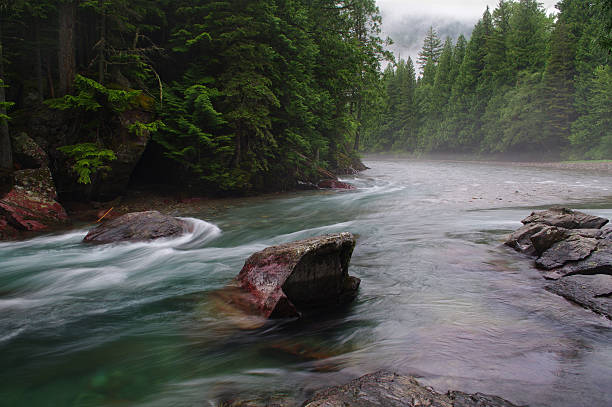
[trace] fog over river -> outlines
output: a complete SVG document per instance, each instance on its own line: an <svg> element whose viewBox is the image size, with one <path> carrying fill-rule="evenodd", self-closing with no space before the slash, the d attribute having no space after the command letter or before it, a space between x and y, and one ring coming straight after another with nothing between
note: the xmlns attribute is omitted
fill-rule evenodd
<svg viewBox="0 0 612 407"><path fill-rule="evenodd" d="M520 226L520 220L536 209L564 203L594 215L612 218L612 175L496 164L372 159L365 161L371 169L346 180L358 188L352 191L315 191L233 200L213 216L206 210L185 215L195 225L193 233L177 239L143 243L92 246L81 243L86 228L0 245L0 406L211 406L227 395L251 397L272 392L300 403L317 390L382 368L413 375L442 393L448 389L496 394L515 403L536 406L612 406L612 322L542 289L545 283L528 259L501 245L506 234ZM363 281L356 301L350 306L307 315L302 320L276 321L254 331L234 330L212 306L210 294L225 286L240 270L247 256L268 246L327 233L349 231L359 237L349 272Z"/></svg>

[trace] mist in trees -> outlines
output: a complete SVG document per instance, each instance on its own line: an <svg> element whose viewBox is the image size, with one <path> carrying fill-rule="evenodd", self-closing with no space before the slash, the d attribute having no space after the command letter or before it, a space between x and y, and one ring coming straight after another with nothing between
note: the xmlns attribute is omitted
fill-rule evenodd
<svg viewBox="0 0 612 407"><path fill-rule="evenodd" d="M420 69L416 82L409 72L413 62L400 60L384 72L384 102L378 122L368 129L366 145L370 151L404 151L418 153L519 154L537 158L599 159L612 157L612 119L611 44L612 7L608 1L562 0L557 5L558 15L548 16L536 0L501 0L493 11L487 8L474 28L468 42L464 37L439 39L433 26L425 38L418 62Z"/></svg>

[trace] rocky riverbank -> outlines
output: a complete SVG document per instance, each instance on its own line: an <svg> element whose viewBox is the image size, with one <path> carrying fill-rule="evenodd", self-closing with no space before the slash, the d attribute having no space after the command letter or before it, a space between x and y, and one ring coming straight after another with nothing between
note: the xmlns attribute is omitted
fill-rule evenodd
<svg viewBox="0 0 612 407"><path fill-rule="evenodd" d="M63 200L59 189L66 190L66 178L75 178L66 171L53 171L53 161L37 143L25 134L21 134L13 140L17 171L0 173L0 241L32 237L37 234L68 229L76 225L88 224L90 225L115 219L129 213L155 210L171 216L184 216L196 213L213 216L242 197L217 198L184 190L173 186L163 185L146 187L128 186L127 181L123 180L120 188L104 196L114 198L111 200L101 201L94 199L74 199L86 194L68 194ZM295 190L319 190L332 189L345 190L354 189L352 185L339 181L333 173L325 171L321 176L321 181L317 183L303 183L296 185ZM337 173L352 173L368 168L359 162L353 162L347 169L341 170ZM271 196L276 197L290 192L278 192L258 195L264 199ZM122 178L129 178L129 173L134 165L121 169ZM108 180L97 180L98 185L116 181L112 178Z"/></svg>
<svg viewBox="0 0 612 407"><path fill-rule="evenodd" d="M522 220L523 226L509 236L505 244L520 252L535 258L535 266L542 271L542 276L551 282L545 287L550 291L560 295L575 303L612 319L612 228L604 226L608 223L608 219L589 215L566 208L552 208L546 211L534 212L528 217Z"/></svg>

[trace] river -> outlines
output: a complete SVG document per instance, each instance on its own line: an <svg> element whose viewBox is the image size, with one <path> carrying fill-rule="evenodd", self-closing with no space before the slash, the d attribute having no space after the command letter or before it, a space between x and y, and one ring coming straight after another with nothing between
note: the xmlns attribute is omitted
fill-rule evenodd
<svg viewBox="0 0 612 407"><path fill-rule="evenodd" d="M535 406L612 406L612 322L542 289L544 282L529 260L500 245L505 235L533 210L563 203L612 219L612 176L592 173L472 163L371 159L365 163L372 168L348 180L358 188L354 191L304 192L229 201L220 211L185 214L195 225L194 233L177 239L145 243L93 246L81 244L86 228L0 245L0 406L211 406L228 395L247 398L271 392L299 403L319 388L340 383L381 368L415 376L438 391L457 390L495 394L517 403ZM362 279L359 295L351 306L311 314L298 321L275 321L255 331L233 330L211 304L210 294L222 288L236 275L249 255L268 246L326 233L350 231L359 237L349 272Z"/></svg>

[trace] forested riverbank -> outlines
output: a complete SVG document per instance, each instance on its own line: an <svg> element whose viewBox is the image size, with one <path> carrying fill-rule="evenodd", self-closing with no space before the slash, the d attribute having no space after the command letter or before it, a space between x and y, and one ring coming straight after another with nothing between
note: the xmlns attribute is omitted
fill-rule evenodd
<svg viewBox="0 0 612 407"><path fill-rule="evenodd" d="M42 168L23 154L24 144L43 151L60 201L109 201L124 194L130 185L170 185L198 195L239 195L293 189L331 175L360 169L358 151L404 151L413 153L514 154L526 159L611 158L610 140L612 95L611 47L612 7L608 1L562 0L558 5L559 14L548 16L535 0L501 1L494 10L487 9L469 37L441 40L432 26L415 67L411 60L395 60L384 48L388 40L381 38L381 19L375 0L334 1L276 0L204 2L197 0L166 1L80 0L58 2L17 0L5 3L1 9L0 43L2 50L0 101L1 179L2 191L10 191L17 170Z"/></svg>
<svg viewBox="0 0 612 407"><path fill-rule="evenodd" d="M533 0L502 1L493 9L487 8L468 39L464 37L440 39L433 27L426 38L416 65L410 58L388 66L383 77L385 89L379 119L368 133L367 144L371 151L407 151L421 153L477 153L485 157L494 154L511 154L529 160L554 160L563 157L574 159L612 159L612 59L611 55L612 3L608 1L563 0L557 3L558 14L548 16L541 4Z"/></svg>
<svg viewBox="0 0 612 407"><path fill-rule="evenodd" d="M295 188L296 182L320 179L321 171L349 170L354 165L369 92L379 82L380 62L386 55L380 35L380 17L374 0L337 1L233 0L213 2L194 0L168 1L83 0L63 1L22 1L4 3L2 10L1 43L4 54L0 72L4 85L0 93L2 112L2 168L9 171L27 166L19 157L11 157L11 141L24 132L50 155L50 168L58 185L59 197L71 199L108 199L122 191L100 191L118 175L144 183L170 183L210 194L223 193L236 194Z"/></svg>

